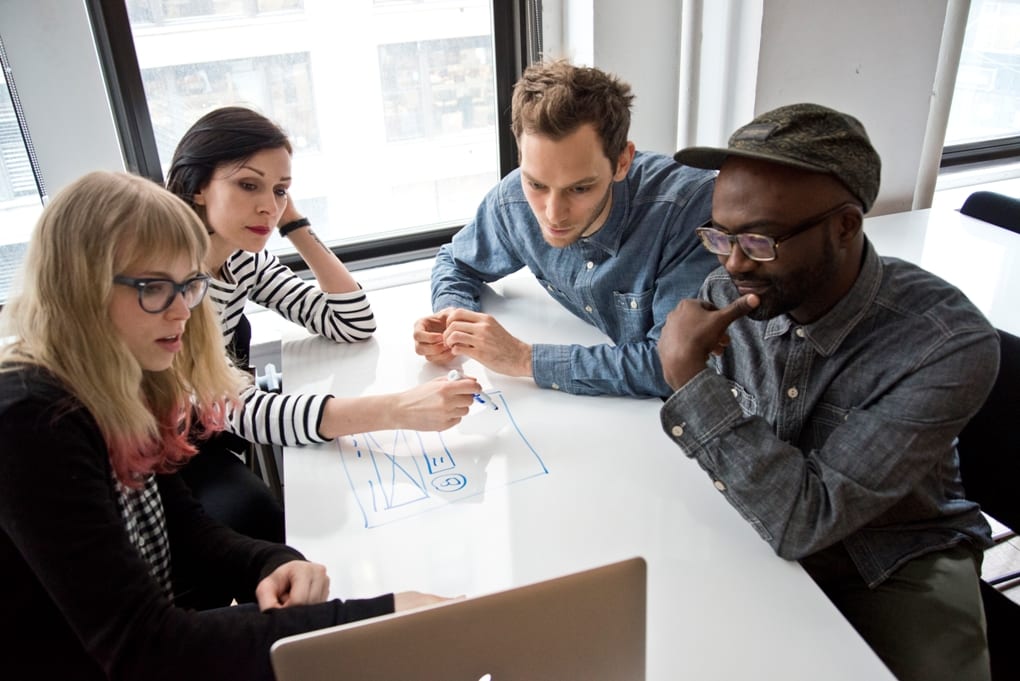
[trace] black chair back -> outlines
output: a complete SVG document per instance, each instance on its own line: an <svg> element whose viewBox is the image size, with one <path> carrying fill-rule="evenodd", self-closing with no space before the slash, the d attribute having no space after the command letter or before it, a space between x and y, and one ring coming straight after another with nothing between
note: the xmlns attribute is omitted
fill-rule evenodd
<svg viewBox="0 0 1020 681"><path fill-rule="evenodd" d="M982 407L960 434L958 446L962 479L967 497L978 502L986 512L1016 532L1020 533L1020 338L1000 330L1000 366L998 375L990 395Z"/></svg>
<svg viewBox="0 0 1020 681"><path fill-rule="evenodd" d="M1020 233L1020 199L990 191L978 191L971 194L960 209L961 213L1010 230L1014 232Z"/></svg>
<svg viewBox="0 0 1020 681"><path fill-rule="evenodd" d="M991 393L982 407L960 434L958 446L962 479L967 497L979 503L983 510L1017 533L1020 528L1020 338L1000 330L1000 369ZM980 585L986 619L992 681L1020 679L1020 664L1015 653L1016 643L1020 638L1020 606L983 579Z"/></svg>

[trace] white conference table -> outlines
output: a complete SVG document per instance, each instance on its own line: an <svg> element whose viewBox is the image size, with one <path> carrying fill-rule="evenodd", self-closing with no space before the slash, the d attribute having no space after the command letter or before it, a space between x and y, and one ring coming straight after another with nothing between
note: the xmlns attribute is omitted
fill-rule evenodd
<svg viewBox="0 0 1020 681"><path fill-rule="evenodd" d="M648 681L760 679L892 679L891 675L796 562L781 560L714 488L706 474L661 433L658 399L575 396L537 388L532 381L491 374L472 360L461 367L504 405L502 413L474 413L437 441L435 434L387 433L345 438L320 446L285 449L284 460L288 542L330 569L332 595L343 598L406 590L472 597L640 555L648 564L647 677ZM341 346L294 329L283 335L283 382L287 392L327 392L343 397L396 391L446 373L413 353L412 322L431 310L427 281L370 292L379 328L372 341ZM496 283L483 304L512 333L532 342L597 343L605 341L601 333L562 310L525 271Z"/></svg>
<svg viewBox="0 0 1020 681"><path fill-rule="evenodd" d="M1020 294L1020 234L962 214L954 210L927 209L887 215L865 219L865 232L881 255L898 257L917 264L961 289L997 328L1020 336L1020 305L1017 298Z"/></svg>

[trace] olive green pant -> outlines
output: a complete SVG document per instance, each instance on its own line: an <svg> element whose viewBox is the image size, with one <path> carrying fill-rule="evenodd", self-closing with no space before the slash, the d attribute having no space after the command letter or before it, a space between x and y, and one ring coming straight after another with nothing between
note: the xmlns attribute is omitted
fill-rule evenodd
<svg viewBox="0 0 1020 681"><path fill-rule="evenodd" d="M949 549L926 554L906 563L874 589L869 589L856 571L835 566L850 558L844 551L825 551L826 556L812 556L802 562L831 600L900 681L988 681L990 677L985 618L979 588L981 555L966 545L958 545Z"/></svg>

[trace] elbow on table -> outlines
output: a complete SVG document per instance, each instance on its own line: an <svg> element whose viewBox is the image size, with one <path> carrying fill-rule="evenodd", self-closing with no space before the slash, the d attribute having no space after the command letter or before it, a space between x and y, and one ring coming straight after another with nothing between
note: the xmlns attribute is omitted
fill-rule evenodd
<svg viewBox="0 0 1020 681"><path fill-rule="evenodd" d="M778 556L789 561L801 561L831 546L837 542L828 537L814 536L802 537L798 539L791 537L789 532L769 542Z"/></svg>

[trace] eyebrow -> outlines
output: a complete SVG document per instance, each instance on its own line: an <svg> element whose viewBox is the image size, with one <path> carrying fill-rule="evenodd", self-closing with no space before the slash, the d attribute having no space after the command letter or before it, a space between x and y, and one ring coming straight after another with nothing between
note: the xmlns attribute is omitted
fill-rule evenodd
<svg viewBox="0 0 1020 681"><path fill-rule="evenodd" d="M246 169L264 178L267 173L247 164L242 164L239 169ZM279 182L287 181L291 181L292 177L290 176L285 176L280 178Z"/></svg>
<svg viewBox="0 0 1020 681"><path fill-rule="evenodd" d="M170 273L163 271L146 270L135 276L139 278L164 279L175 282L177 281ZM190 279L203 273L197 269L192 271L184 277L184 280Z"/></svg>
<svg viewBox="0 0 1020 681"><path fill-rule="evenodd" d="M598 176L588 176L590 177L583 178L570 183L565 186L572 187L588 184L592 184L598 181ZM522 169L521 173L526 179L532 182L548 186L546 183L532 176Z"/></svg>
<svg viewBox="0 0 1020 681"><path fill-rule="evenodd" d="M710 219L709 224L715 228L730 234L744 233L761 227L776 226L783 226L774 220L757 220L740 226L736 228L728 227L717 222L713 219Z"/></svg>

